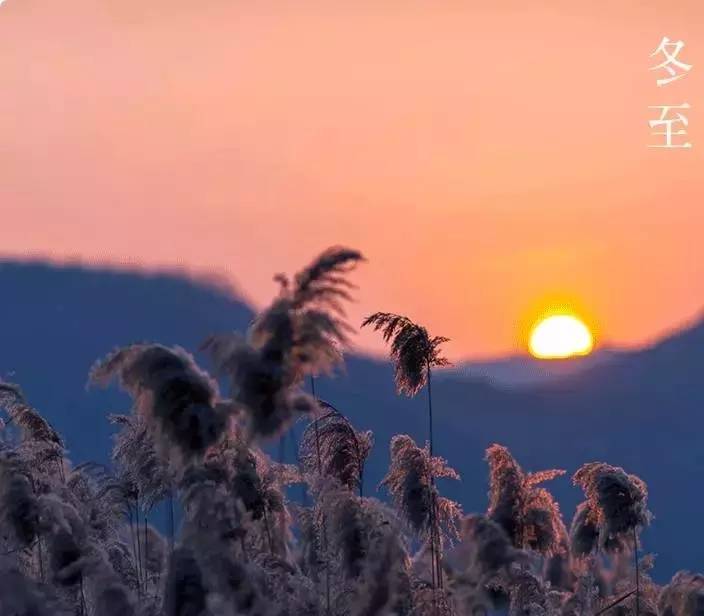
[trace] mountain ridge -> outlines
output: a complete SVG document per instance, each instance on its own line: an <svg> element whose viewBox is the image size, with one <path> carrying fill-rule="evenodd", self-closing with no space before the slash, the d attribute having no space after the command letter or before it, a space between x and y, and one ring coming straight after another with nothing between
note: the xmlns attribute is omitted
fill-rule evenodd
<svg viewBox="0 0 704 616"><path fill-rule="evenodd" d="M525 388L503 388L459 374L442 376L434 389L436 450L463 475L463 482L442 482L443 492L461 502L467 512L486 509L487 467L482 460L486 447L495 441L508 446L527 471L559 467L571 474L583 463L600 459L640 475L650 486L650 500L656 519L644 535L645 548L658 553L656 575L664 579L680 568L703 569L702 556L689 533L704 513L704 499L695 489L704 474L704 458L697 438L704 427L701 413L704 403L699 367L704 361L704 323L698 323L643 350L621 354L617 362L599 365L562 379ZM114 388L106 390L85 389L87 375L92 363L118 346L143 339L182 347L196 353L198 361L208 367L206 358L196 352L199 345L209 334L247 327L254 313L226 289L175 274L132 272L7 262L0 263L0 377L20 384L30 401L65 435L73 461L105 461L112 431L106 414L128 410L129 398ZM406 432L422 443L428 434L425 392L411 400L395 394L392 367L388 362L349 354L345 371L335 378L317 379L318 394L349 416L358 428L374 430L376 443L369 461L365 491L373 491L387 469L389 440L394 433ZM568 523L582 495L564 476L548 485L558 498ZM286 442L286 457L292 460L293 444ZM300 436L301 424L293 431Z"/></svg>

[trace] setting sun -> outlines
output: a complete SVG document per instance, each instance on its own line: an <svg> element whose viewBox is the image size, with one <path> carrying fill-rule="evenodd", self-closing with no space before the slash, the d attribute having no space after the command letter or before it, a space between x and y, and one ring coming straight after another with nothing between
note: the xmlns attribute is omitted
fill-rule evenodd
<svg viewBox="0 0 704 616"><path fill-rule="evenodd" d="M569 315L555 315L544 319L537 323L530 334L529 349L533 356L543 359L550 359L567 358L573 356L589 354L593 347L593 337L587 326L575 316Z"/></svg>

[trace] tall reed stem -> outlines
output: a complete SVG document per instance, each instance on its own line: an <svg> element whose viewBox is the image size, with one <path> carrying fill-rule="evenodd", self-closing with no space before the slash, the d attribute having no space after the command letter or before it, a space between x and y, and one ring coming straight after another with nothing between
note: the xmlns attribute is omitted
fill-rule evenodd
<svg viewBox="0 0 704 616"><path fill-rule="evenodd" d="M429 479L430 502L431 568L433 599L433 607L434 613L436 616L438 612L437 589L441 584L441 574L440 567L438 538L435 491L435 479L431 472ZM431 369L429 359L426 359L428 404L429 432L429 449L430 457L432 458L434 449L433 446L433 427L432 394Z"/></svg>
<svg viewBox="0 0 704 616"><path fill-rule="evenodd" d="M330 616L330 576L326 524L324 514L322 514L321 519L322 538L323 550L325 554L326 591L326 614ZM314 420L314 428L316 443L316 447L318 471L318 475L322 476L322 463L317 414ZM311 375L310 380L312 396L317 401L315 386L315 377Z"/></svg>
<svg viewBox="0 0 704 616"><path fill-rule="evenodd" d="M635 525L633 529L634 553L635 579L636 586L635 591L635 610L636 616L639 616L640 608L639 604L640 586L639 572L638 549L638 540L637 533Z"/></svg>

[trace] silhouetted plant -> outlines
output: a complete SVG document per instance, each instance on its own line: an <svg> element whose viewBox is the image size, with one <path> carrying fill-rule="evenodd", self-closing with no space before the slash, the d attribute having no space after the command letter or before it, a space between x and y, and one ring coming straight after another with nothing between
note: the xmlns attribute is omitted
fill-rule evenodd
<svg viewBox="0 0 704 616"><path fill-rule="evenodd" d="M303 472L311 477L319 474L323 477L331 477L351 491L358 491L362 496L364 466L373 444L373 435L371 431L358 432L344 416L326 402L319 401L321 416L313 419L302 435L299 447L299 460Z"/></svg>
<svg viewBox="0 0 704 616"><path fill-rule="evenodd" d="M503 527L515 547L534 550L543 554L553 554L558 552L564 547L567 535L561 516L558 505L547 490L537 487L541 483L563 475L566 471L555 469L532 473L524 473L507 448L494 444L487 449L486 457L490 470L489 482L490 486L488 516Z"/></svg>
<svg viewBox="0 0 704 616"><path fill-rule="evenodd" d="M5 428L11 425L17 426L22 432L21 446L24 457L28 458L35 467L41 467L45 473L56 473L62 480L64 475L63 459L65 448L63 441L58 433L41 415L37 410L27 403L19 387L8 383L0 382L0 408L4 408L8 415L9 419L5 424Z"/></svg>
<svg viewBox="0 0 704 616"><path fill-rule="evenodd" d="M439 336L431 337L426 328L413 322L407 317L392 313L377 312L367 317L361 327L372 326L375 332L381 330L384 340L391 343L390 353L394 363L395 381L398 393L414 397L426 384L428 392L429 453L432 457L434 449L432 391L432 368L449 365L449 361L441 354L440 348L443 343L448 342L448 338ZM442 584L439 537L431 537L431 556L433 564L433 588ZM436 515L436 504L431 500L435 497L430 495L431 505L431 517ZM432 477L430 483L431 487L433 483ZM432 524L433 529L437 526Z"/></svg>
<svg viewBox="0 0 704 616"><path fill-rule="evenodd" d="M591 527L598 533L596 545L589 546L587 541L576 543L582 554L587 547L600 547L607 552L620 552L632 545L634 559L635 579L635 597L636 615L640 613L640 587L638 553L638 534L642 528L649 525L652 515L647 508L647 485L638 477L627 473L621 468L598 462L584 464L573 476L573 483L583 489L587 499L581 508L573 526L572 537L589 537Z"/></svg>
<svg viewBox="0 0 704 616"><path fill-rule="evenodd" d="M112 423L122 428L114 438L112 457L118 475L112 480L123 498L130 524L130 532L137 559L140 585L148 584L146 560L149 546L148 539L148 518L154 506L163 501L167 501L169 520L169 547L173 550L174 522L174 509L173 498L175 469L171 468L168 458L158 451L154 436L154 432L145 418L139 414L129 416L112 414L109 418Z"/></svg>
<svg viewBox="0 0 704 616"><path fill-rule="evenodd" d="M364 464L374 441L371 432L362 433L356 431L349 421L326 402L318 401L318 411L323 413L322 417L316 416L303 433L299 450L299 463L303 477L312 488L317 500L309 529L314 532L308 538L317 542L317 546L308 549L315 550L325 571L326 612L330 611L330 545L327 528L327 516L334 514L333 521L340 529L347 526L346 541L342 542L349 547L348 555L354 552L354 538L361 522L358 515L361 505L355 504L349 496L341 493L339 487L350 492L358 490L361 498ZM350 502L349 508L344 508L343 523L340 524L340 512L324 505L331 502ZM341 496L335 500L328 497L332 486Z"/></svg>
<svg viewBox="0 0 704 616"><path fill-rule="evenodd" d="M208 592L205 587L202 572L193 553L189 548L182 547L175 550L171 557L166 585L164 605L164 616L200 616L206 613Z"/></svg>
<svg viewBox="0 0 704 616"><path fill-rule="evenodd" d="M539 484L563 474L557 470L525 474L506 448L493 444L487 451L491 483L488 514L463 517L458 504L439 495L436 478L460 479L446 461L433 455L431 369L446 363L439 350L444 338L431 338L425 329L400 316L378 313L364 322L382 331L391 344L399 392L413 396L427 383L431 440L421 448L406 434L392 437L390 467L381 484L388 490L392 508L361 494L364 465L373 443L371 432L360 432L330 405L301 392L304 379L334 369L348 332L341 305L350 298L346 274L362 257L355 251L333 247L291 280L280 276L281 294L256 320L245 339L234 336L212 338L207 345L219 371L231 377L232 400L221 400L215 382L185 350L144 343L121 348L93 368L91 379L102 384L116 378L133 399L133 414L110 416L117 427L111 465L70 464L60 436L14 385L0 383L0 409L8 414L0 429L0 616L430 616L476 616L490 612L501 598L510 616L632 616L695 616L703 612L704 578L680 571L662 591L648 576L653 557L637 558L638 533L650 521L645 483L606 463L585 464L573 477L587 497L577 509L568 537L556 501ZM302 437L299 466L274 463L260 447L260 439L282 432L299 412L316 413ZM146 518L155 504L171 497L179 499L183 514L178 533L172 533L173 550ZM287 501L286 487L304 481L310 488L311 506L295 506ZM636 583L632 589L629 547L633 545Z"/></svg>
<svg viewBox="0 0 704 616"><path fill-rule="evenodd" d="M391 313L377 312L366 318L361 327L372 326L375 331L381 330L384 340L391 343L391 355L394 361L395 369L395 379L398 392L410 396L416 395L429 381L431 369L438 366L444 366L449 364L448 360L441 355L440 346L450 339L438 336L432 338L426 328L413 322L407 317Z"/></svg>
<svg viewBox="0 0 704 616"><path fill-rule="evenodd" d="M694 574L687 571L680 571L674 575L671 581L663 588L658 600L658 611L663 616L699 616L704 613L704 575Z"/></svg>
<svg viewBox="0 0 704 616"><path fill-rule="evenodd" d="M269 308L256 319L252 329L252 337L255 345L261 347L277 337L280 343L287 338L291 341L278 347L289 350L292 363L299 373L299 378L309 374L314 375L330 371L341 360L340 345L346 343L351 327L346 323L344 303L352 300L350 292L353 286L346 276L364 259L360 252L342 247L330 247L291 279L282 274L275 276L280 285L280 295Z"/></svg>
<svg viewBox="0 0 704 616"><path fill-rule="evenodd" d="M438 596L428 578L437 559L427 555L434 537L455 541L460 512L457 504L438 495L434 478L459 478L445 462L403 435L392 438L390 469L383 482L399 517L376 500L357 495L372 434L357 432L346 419L323 402L324 414L317 420L320 461L312 422L304 438L301 468L314 496L313 507L295 509L298 532L293 532L284 487L303 478L295 466L275 463L248 438L247 420L214 394L205 412L223 413L222 429L208 445L183 448L183 433L161 426L192 397L176 377L178 396L154 384L170 381L158 360L153 374L133 390L136 414L111 418L122 428L116 437L113 469L92 463L71 468L61 455L63 476L53 464L37 463L35 440L57 444L37 411L25 412L32 419L17 439L4 438L0 455L0 616L69 616L281 616L329 614L333 616L472 616L491 609L496 596L506 597L509 615L575 616L604 613L674 616L696 614L702 583L698 576L680 573L660 595L660 612L655 611L658 588L647 575L648 559L641 561L639 586L631 590L626 559L616 559L613 571L601 570L592 553L597 549L622 550L648 520L645 484L619 469L602 463L586 465L574 476L588 498L577 510L570 537L576 560L575 577L565 576L567 539L556 504L539 483L560 475L560 471L525 474L506 449L494 444L486 453L491 467L490 516L472 515L462 520L458 545L440 562L447 585ZM167 486L181 499L185 518L173 553L157 530L140 519L128 526L138 492L142 514L167 494ZM414 553L403 531L422 542ZM188 365L176 360L174 373L180 375ZM539 565L543 554L558 572Z"/></svg>
<svg viewBox="0 0 704 616"><path fill-rule="evenodd" d="M498 524L486 516L473 514L465 517L460 524L460 542L450 553L446 560L449 574L449 588L455 612L461 614L473 614L487 612L492 608L492 602L487 591L488 584L500 573L508 570L509 566L519 558L518 552L512 545L504 529Z"/></svg>
<svg viewBox="0 0 704 616"><path fill-rule="evenodd" d="M433 592L434 611L438 610L438 599L435 591L441 585L443 536L451 540L457 536L457 524L460 514L460 506L448 499L438 496L435 479L442 478L459 479L459 475L443 459L430 454L429 447L419 448L409 435L397 435L392 438L390 446L391 461L388 473L381 483L389 491L394 505L415 535L423 541L429 543L431 550L431 581Z"/></svg>
<svg viewBox="0 0 704 616"><path fill-rule="evenodd" d="M108 420L122 429L115 435L112 456L113 463L125 482L129 482L140 496L144 508L149 509L165 499L173 489L174 473L164 456L160 455L154 440L154 434L145 418L140 415L111 415Z"/></svg>
<svg viewBox="0 0 704 616"><path fill-rule="evenodd" d="M220 437L224 429L227 417L216 404L218 392L216 383L196 365L191 355L179 347L172 349L156 344L134 344L117 350L92 368L90 376L91 382L105 385L116 376L122 387L133 397L136 411L151 425L159 445L165 448L175 447L185 458L201 454Z"/></svg>
<svg viewBox="0 0 704 616"><path fill-rule="evenodd" d="M236 505L239 516L247 518L240 524L241 544L250 550L263 551L285 558L288 552L290 516L285 500L284 489L288 486L301 481L298 469L292 465L276 463L254 446L249 446L239 437L232 432L209 452L205 459L205 468L213 481L222 486L232 503Z"/></svg>
<svg viewBox="0 0 704 616"><path fill-rule="evenodd" d="M245 338L237 334L220 335L209 338L203 345L211 354L218 372L229 376L232 398L245 411L251 438L277 436L298 416L315 410L315 400L299 389L305 376L329 372L341 361L340 346L346 342L349 328L344 318L343 301L349 300L351 284L345 276L362 258L358 251L335 247L325 251L291 281L282 274L275 278L280 284L280 295L255 320Z"/></svg>
<svg viewBox="0 0 704 616"><path fill-rule="evenodd" d="M75 614L75 610L65 605L52 593L51 589L22 573L19 569L5 565L0 568L0 616L69 616Z"/></svg>
<svg viewBox="0 0 704 616"><path fill-rule="evenodd" d="M409 614L411 609L408 597L409 589L405 551L394 536L386 536L375 551L365 558L365 567L361 583L356 594L356 600L351 609L352 616L387 616L391 614L402 616Z"/></svg>
<svg viewBox="0 0 704 616"><path fill-rule="evenodd" d="M431 479L446 478L459 480L459 476L455 470L448 466L444 459L430 455L428 446L420 449L409 435L397 435L392 438L390 446L391 461L389 469L380 485L386 487L396 508L408 524L410 529L419 537L426 540L431 537L433 520L431 505L431 498L434 494L438 502L439 517L436 523L446 538L451 539L457 536L457 524L460 511L459 506L454 502L437 495L437 488L429 486Z"/></svg>
<svg viewBox="0 0 704 616"><path fill-rule="evenodd" d="M38 502L33 489L30 468L23 464L21 457L11 452L4 452L0 457L0 518L3 528L10 529L18 545L25 546L31 545L37 535L39 522L39 509Z"/></svg>
<svg viewBox="0 0 704 616"><path fill-rule="evenodd" d="M582 508L583 514L594 526L598 533L599 546L607 551L620 551L633 540L633 532L638 532L650 523L652 515L647 508L647 486L638 476L628 474L621 468L598 462L582 465L573 477L573 482L584 490L587 499Z"/></svg>

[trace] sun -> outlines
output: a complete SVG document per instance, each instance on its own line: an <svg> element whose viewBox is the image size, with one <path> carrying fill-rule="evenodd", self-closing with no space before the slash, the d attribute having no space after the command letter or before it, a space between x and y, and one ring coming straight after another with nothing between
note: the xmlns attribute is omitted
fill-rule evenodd
<svg viewBox="0 0 704 616"><path fill-rule="evenodd" d="M592 351L594 343L592 334L587 326L576 316L566 314L550 316L538 322L533 328L530 334L529 349L532 355L541 359L556 359L587 355Z"/></svg>

